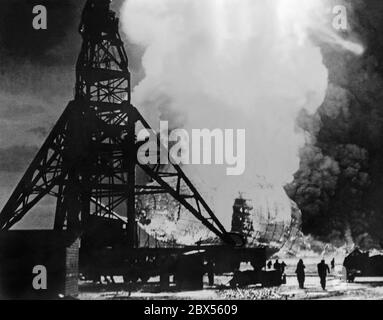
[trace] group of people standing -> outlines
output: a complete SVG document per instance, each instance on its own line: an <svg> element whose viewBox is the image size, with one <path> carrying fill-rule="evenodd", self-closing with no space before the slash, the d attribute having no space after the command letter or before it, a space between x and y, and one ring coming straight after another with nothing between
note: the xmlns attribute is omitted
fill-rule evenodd
<svg viewBox="0 0 383 320"><path fill-rule="evenodd" d="M270 268L274 267L274 269L281 272L281 274L284 274L285 269L287 265L282 261L282 263L280 263L278 259L277 259L273 265L272 262L273 261L269 261L267 265L268 269L272 269Z"/></svg>
<svg viewBox="0 0 383 320"><path fill-rule="evenodd" d="M321 262L317 265L317 269L318 275L320 279L320 283L323 290L326 290L326 282L327 276L330 272L330 268L329 267L325 262L325 260L321 260ZM296 273L299 286L300 289L304 289L305 275L305 267L304 263L302 259L300 259L297 265L295 273ZM331 269L334 270L335 268L335 259L332 259L331 264Z"/></svg>
<svg viewBox="0 0 383 320"><path fill-rule="evenodd" d="M320 283L323 290L326 290L326 282L327 276L330 272L330 270L329 266L325 263L325 260L321 260L321 262L317 265L317 269L318 275L320 279ZM305 277L305 268L306 268L302 259L300 259L298 263L295 271L300 289L304 289ZM283 274L287 265L282 261L282 263L280 263L277 259L273 265L271 261L270 260L267 264L268 269L271 269L272 267L273 266L275 270L280 271L282 275ZM335 268L335 259L333 258L331 262L331 269L334 270Z"/></svg>

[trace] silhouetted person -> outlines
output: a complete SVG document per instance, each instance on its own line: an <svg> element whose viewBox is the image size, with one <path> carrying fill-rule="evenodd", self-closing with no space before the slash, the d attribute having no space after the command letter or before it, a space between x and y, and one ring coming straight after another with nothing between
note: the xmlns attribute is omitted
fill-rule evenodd
<svg viewBox="0 0 383 320"><path fill-rule="evenodd" d="M276 261L273 266L274 266L274 269L278 271L280 271L280 268L281 266L277 258Z"/></svg>
<svg viewBox="0 0 383 320"><path fill-rule="evenodd" d="M208 276L209 286L213 286L214 284L214 262L211 260L210 259L207 263L206 268Z"/></svg>
<svg viewBox="0 0 383 320"><path fill-rule="evenodd" d="M285 269L287 265L286 265L284 261L282 261L282 263L280 265L280 270L282 274L285 272Z"/></svg>
<svg viewBox="0 0 383 320"><path fill-rule="evenodd" d="M271 269L272 267L272 261L269 261L267 264L268 269Z"/></svg>
<svg viewBox="0 0 383 320"><path fill-rule="evenodd" d="M305 275L305 266L302 259L300 259L297 265L296 271L295 272L297 276L298 284L299 282L299 287L300 289L304 289Z"/></svg>
<svg viewBox="0 0 383 320"><path fill-rule="evenodd" d="M331 269L334 270L335 268L335 259L334 257L331 261Z"/></svg>
<svg viewBox="0 0 383 320"><path fill-rule="evenodd" d="M326 278L328 273L330 273L330 271L329 267L325 262L325 260L322 260L317 266L318 270L318 274L320 278L320 282L323 290L327 289L326 288Z"/></svg>

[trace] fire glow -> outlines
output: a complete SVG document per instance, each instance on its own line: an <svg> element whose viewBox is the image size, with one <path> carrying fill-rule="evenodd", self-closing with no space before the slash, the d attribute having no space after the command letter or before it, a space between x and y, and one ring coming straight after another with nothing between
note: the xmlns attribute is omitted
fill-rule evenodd
<svg viewBox="0 0 383 320"><path fill-rule="evenodd" d="M145 77L134 89L133 100L152 124L158 123L158 119L169 121L171 128L183 128L189 131L198 128L242 128L246 129L246 171L242 177L228 177L220 166L187 166L188 175L202 181L200 187L213 197L211 205L226 225L230 223L233 200L241 190L256 203L266 202L268 208L279 207L274 214L276 219L288 219L291 214L291 204L282 187L292 179L299 166L299 150L305 142L303 134L297 131L295 121L299 112L304 108L310 113L314 113L324 100L327 87L327 69L323 64L320 49L309 39L312 32L325 40L336 39L333 31L318 18L328 14L322 0L211 0L207 1L189 0L126 0L121 10L123 29L130 41L145 48L142 60ZM271 194L267 197L259 196L259 185L257 176L264 178L280 191Z"/></svg>

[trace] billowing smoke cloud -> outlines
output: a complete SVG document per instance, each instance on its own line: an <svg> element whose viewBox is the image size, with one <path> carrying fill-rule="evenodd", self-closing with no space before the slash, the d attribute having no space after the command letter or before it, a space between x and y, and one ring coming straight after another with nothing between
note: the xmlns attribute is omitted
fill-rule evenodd
<svg viewBox="0 0 383 320"><path fill-rule="evenodd" d="M383 87L382 54L381 49L383 42L382 32L383 28L381 17L383 13L383 3L377 0L367 1L343 1L349 8L349 27L347 34L358 35L366 48L364 54L359 56L339 51L322 43L324 62L329 71L329 84L324 103L313 116L303 113L299 117L298 124L310 138L302 151L301 164L293 183L287 187L288 194L297 202L303 213L303 232L314 234L330 241L344 238L350 234L355 244L365 248L382 246L383 242L381 231L383 226L382 197L383 186L382 153L383 124L382 119Z"/></svg>
<svg viewBox="0 0 383 320"><path fill-rule="evenodd" d="M325 22L326 8L322 1L250 0L214 0L204 1L182 0L126 0L121 10L123 29L130 41L146 48L142 61L146 76L133 91L133 101L151 122L154 127L158 127L158 119L169 120L172 127L182 127L190 130L196 128L246 129L246 171L242 177L226 177L224 166L190 166L186 169L194 178L204 180L203 184L216 191L213 201L213 206L220 217L230 222L233 200L241 190L251 197L259 186L259 175L275 186L276 192L267 201L282 204L286 209L282 215L290 214L289 200L282 190L283 185L291 181L299 166L299 150L304 144L306 136L296 126L296 118L303 108L309 116L313 114L324 100L328 81L328 72L322 61L321 51L310 39L313 32L322 39L336 41Z"/></svg>

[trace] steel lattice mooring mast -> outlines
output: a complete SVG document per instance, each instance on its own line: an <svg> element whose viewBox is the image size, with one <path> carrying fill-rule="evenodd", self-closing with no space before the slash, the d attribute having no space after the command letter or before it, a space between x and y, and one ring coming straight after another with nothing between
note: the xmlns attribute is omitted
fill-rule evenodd
<svg viewBox="0 0 383 320"><path fill-rule="evenodd" d="M137 151L141 142L136 140L136 127L151 128L130 101L130 78L127 55L118 31L118 20L109 8L110 0L88 0L84 9L79 29L83 42L76 69L76 88L75 99L70 102L29 167L0 214L0 230L8 230L27 214L42 198L49 195L57 198L54 228L58 230L66 230L82 232L87 229L87 221L90 216L115 217L115 212L123 207L126 211L127 221L126 229L129 247L136 247L136 195L166 193L171 195L213 232L227 243L234 244L232 239L179 166L172 165L170 169L163 170L161 165L143 165L137 162ZM136 178L138 169L157 184L138 184ZM169 178L177 183L170 183Z"/></svg>

